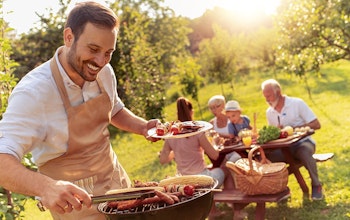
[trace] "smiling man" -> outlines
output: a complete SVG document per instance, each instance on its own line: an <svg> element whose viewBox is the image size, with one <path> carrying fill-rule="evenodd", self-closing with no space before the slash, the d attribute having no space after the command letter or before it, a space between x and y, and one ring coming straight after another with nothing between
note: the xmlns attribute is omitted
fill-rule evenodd
<svg viewBox="0 0 350 220"><path fill-rule="evenodd" d="M30 72L19 82L10 97L8 107L0 123L0 185L11 191L41 198L40 209L49 208L54 219L105 219L104 215L98 212L95 205L91 201L91 194L100 195L111 189L130 187L130 181L127 174L119 163L110 143L108 128L110 124L127 131L146 136L148 129L154 127L159 120L153 120L147 121L135 115L126 108L118 96L116 88L116 79L112 68L109 63L116 44L119 22L113 11L95 2L84 2L76 5L69 14L63 34L64 45L58 49L52 59L46 62ZM39 172L34 172L27 169L21 164L21 160L25 154L31 152L35 162L39 168Z"/></svg>

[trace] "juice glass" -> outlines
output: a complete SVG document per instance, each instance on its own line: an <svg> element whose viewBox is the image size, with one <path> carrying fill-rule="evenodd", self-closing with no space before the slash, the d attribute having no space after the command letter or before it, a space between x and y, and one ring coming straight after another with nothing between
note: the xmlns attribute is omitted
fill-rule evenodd
<svg viewBox="0 0 350 220"><path fill-rule="evenodd" d="M243 144L247 147L251 146L252 142L252 131L247 129L244 129L242 132L242 140Z"/></svg>
<svg viewBox="0 0 350 220"><path fill-rule="evenodd" d="M243 144L247 147L251 146L252 142L252 137L250 136L244 136L242 139Z"/></svg>

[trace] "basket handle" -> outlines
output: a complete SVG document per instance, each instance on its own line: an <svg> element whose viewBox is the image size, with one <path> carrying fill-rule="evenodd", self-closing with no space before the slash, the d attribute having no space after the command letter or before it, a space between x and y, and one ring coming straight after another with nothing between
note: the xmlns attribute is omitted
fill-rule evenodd
<svg viewBox="0 0 350 220"><path fill-rule="evenodd" d="M250 171L253 171L253 164L252 159L255 152L255 151L259 150L261 157L261 163L265 164L268 163L269 163L263 150L260 145L259 147L258 145L256 146L255 146L249 151L248 156Z"/></svg>

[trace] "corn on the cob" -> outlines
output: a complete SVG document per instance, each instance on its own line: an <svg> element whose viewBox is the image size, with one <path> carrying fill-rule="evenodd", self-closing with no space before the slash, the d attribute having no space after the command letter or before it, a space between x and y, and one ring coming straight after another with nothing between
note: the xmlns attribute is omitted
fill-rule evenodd
<svg viewBox="0 0 350 220"><path fill-rule="evenodd" d="M157 186L153 186L151 187L142 187L126 188L116 189L110 190L105 193L106 195L113 194L125 193L134 192L144 191L151 190L165 191L164 187Z"/></svg>
<svg viewBox="0 0 350 220"><path fill-rule="evenodd" d="M183 176L171 177L164 179L159 182L159 186L176 185L191 185L204 187L208 187L213 186L214 182L214 180L212 177L204 175L185 175Z"/></svg>

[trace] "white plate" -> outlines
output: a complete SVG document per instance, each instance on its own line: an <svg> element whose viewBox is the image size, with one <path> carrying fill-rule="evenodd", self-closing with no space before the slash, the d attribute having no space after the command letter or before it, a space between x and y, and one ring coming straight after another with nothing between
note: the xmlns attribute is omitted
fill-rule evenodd
<svg viewBox="0 0 350 220"><path fill-rule="evenodd" d="M166 135L158 136L156 133L156 128L151 128L153 129L148 130L148 135L154 138L167 139L171 139L182 138L192 136L208 130L212 128L214 126L210 123L205 121L196 121L199 125L204 126L194 132L187 133L174 135L170 133L164 134ZM182 122L185 123L187 122Z"/></svg>

